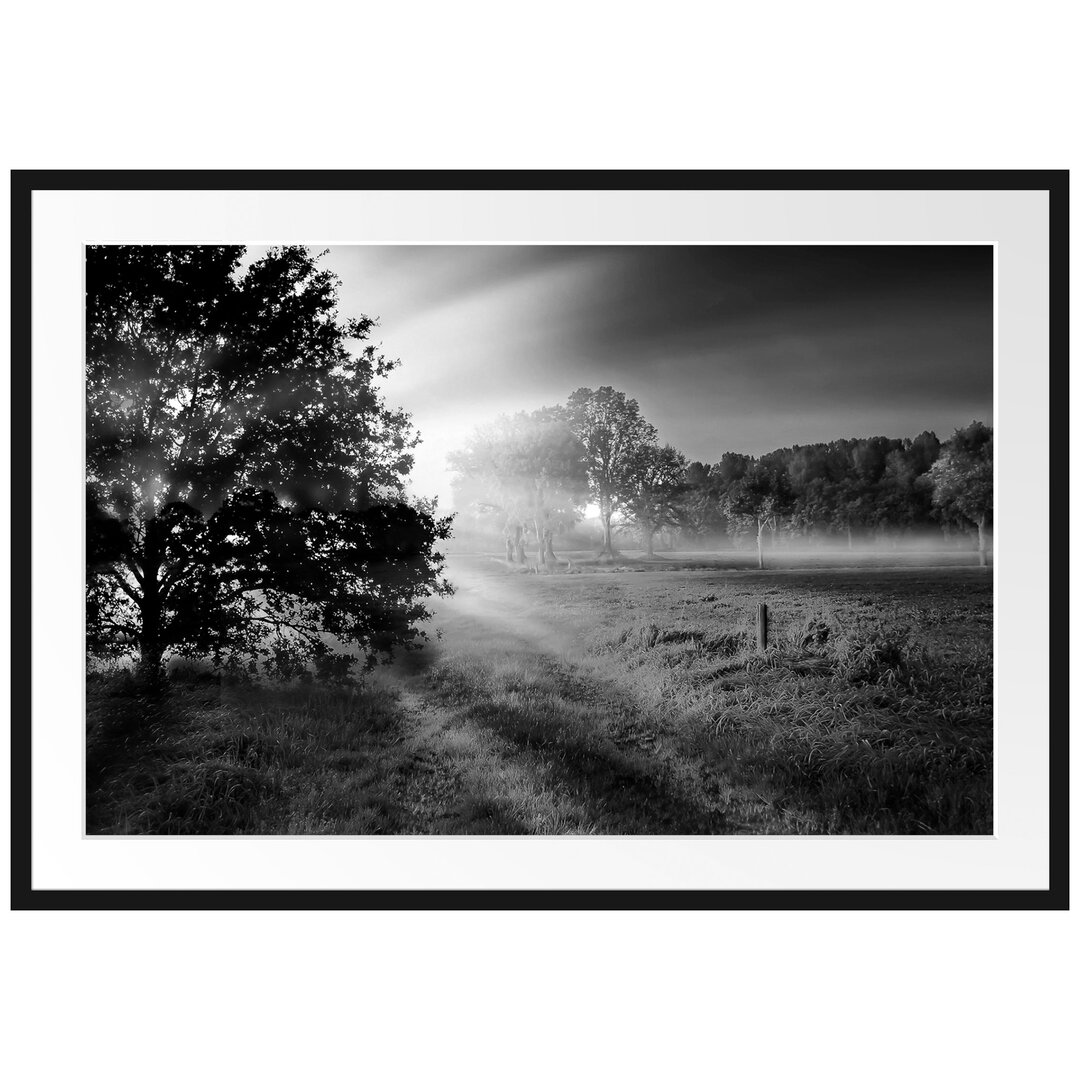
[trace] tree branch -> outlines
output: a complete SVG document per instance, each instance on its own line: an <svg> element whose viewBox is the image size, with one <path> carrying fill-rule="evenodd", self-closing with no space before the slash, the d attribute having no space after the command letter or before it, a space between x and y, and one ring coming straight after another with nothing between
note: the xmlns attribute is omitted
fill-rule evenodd
<svg viewBox="0 0 1080 1080"><path fill-rule="evenodd" d="M109 573L125 593L137 604L141 604L141 600L139 596L130 586L119 572L113 567L109 567Z"/></svg>

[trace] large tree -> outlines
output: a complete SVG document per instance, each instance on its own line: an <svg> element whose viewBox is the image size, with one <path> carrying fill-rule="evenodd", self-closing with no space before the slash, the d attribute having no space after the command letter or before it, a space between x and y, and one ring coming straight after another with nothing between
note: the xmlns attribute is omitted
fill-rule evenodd
<svg viewBox="0 0 1080 1080"><path fill-rule="evenodd" d="M603 530L602 554L613 556L612 517L632 496L638 485L639 450L646 445L655 445L657 434L655 428L645 420L636 401L609 386L602 386L595 390L580 388L571 395L567 407L571 428L584 448L590 495L598 506Z"/></svg>
<svg viewBox="0 0 1080 1080"><path fill-rule="evenodd" d="M106 247L87 249L86 282L88 646L97 654L137 653L143 673L156 678L167 653L207 657L218 665L290 675L319 671L344 675L361 655L366 664L423 641L424 598L446 590L434 544L449 534L449 520L436 518L434 504L406 500L403 489L417 439L406 413L385 407L376 385L394 366L366 343L374 320L339 316L336 280L305 247L273 248L254 260L237 247Z"/></svg>
<svg viewBox="0 0 1080 1080"><path fill-rule="evenodd" d="M929 470L928 477L933 486L932 495L933 504L943 515L956 517L977 529L979 565L986 568L986 527L992 522L993 502L993 430L980 422L976 421L956 433L942 448L939 456Z"/></svg>
<svg viewBox="0 0 1080 1080"><path fill-rule="evenodd" d="M629 521L640 533L649 556L654 555L654 538L657 531L666 527L676 528L685 521L684 497L687 491L687 464L682 454L670 445L645 444L637 452L633 470L634 482L625 499L624 512Z"/></svg>
<svg viewBox="0 0 1080 1080"><path fill-rule="evenodd" d="M449 464L455 472L455 503L496 516L506 532L507 556L524 563L524 547L527 530L532 530L538 545L538 563L553 567L556 559L552 537L578 519L589 492L583 448L569 425L563 408L553 407L501 418L475 431L464 448L449 455Z"/></svg>

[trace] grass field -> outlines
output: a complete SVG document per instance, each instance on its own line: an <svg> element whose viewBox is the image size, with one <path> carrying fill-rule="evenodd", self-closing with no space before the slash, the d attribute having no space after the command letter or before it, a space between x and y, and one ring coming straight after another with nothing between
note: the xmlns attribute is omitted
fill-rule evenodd
<svg viewBox="0 0 1080 1080"><path fill-rule="evenodd" d="M494 558L453 558L449 569L458 593L442 603L434 624L442 636L431 647L378 670L361 689L227 685L189 673L161 700L138 697L122 676L92 678L88 687L88 828L89 832L216 833L985 833L992 832L992 577L958 558L844 568L836 555L758 572L704 556L659 556L614 567L596 567L551 577L512 572ZM760 602L770 605L770 645L759 652L753 629Z"/></svg>

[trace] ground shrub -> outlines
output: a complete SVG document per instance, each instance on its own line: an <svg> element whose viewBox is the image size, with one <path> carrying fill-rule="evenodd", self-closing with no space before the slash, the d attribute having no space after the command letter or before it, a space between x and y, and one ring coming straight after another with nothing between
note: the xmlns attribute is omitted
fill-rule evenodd
<svg viewBox="0 0 1080 1080"><path fill-rule="evenodd" d="M878 627L868 630L839 635L830 642L830 652L834 660L837 674L851 683L868 683L886 679L894 680L906 672L912 649L911 641L907 631Z"/></svg>
<svg viewBox="0 0 1080 1080"><path fill-rule="evenodd" d="M812 616L802 622L796 624L789 630L788 637L791 644L796 648L808 651L821 651L828 643L832 632L830 627L824 619L818 616Z"/></svg>

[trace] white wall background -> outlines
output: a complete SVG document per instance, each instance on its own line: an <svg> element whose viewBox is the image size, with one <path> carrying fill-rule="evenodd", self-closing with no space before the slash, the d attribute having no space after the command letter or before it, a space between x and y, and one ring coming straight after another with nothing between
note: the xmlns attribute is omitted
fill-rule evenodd
<svg viewBox="0 0 1080 1080"><path fill-rule="evenodd" d="M1076 164L1074 45L1061 4L1037 0L1007 11L979 3L569 4L194 3L181 6L126 3L20 5L5 15L0 152L11 167L708 167L717 168L1066 167ZM1072 915L892 913L568 914L5 913L2 920L4 1061L14 1076L495 1076L698 1075L905 1077L1054 1075L1074 1057L1076 921ZM9 270L0 261L1 341L7 361ZM7 825L8 742L0 739L0 801Z"/></svg>

